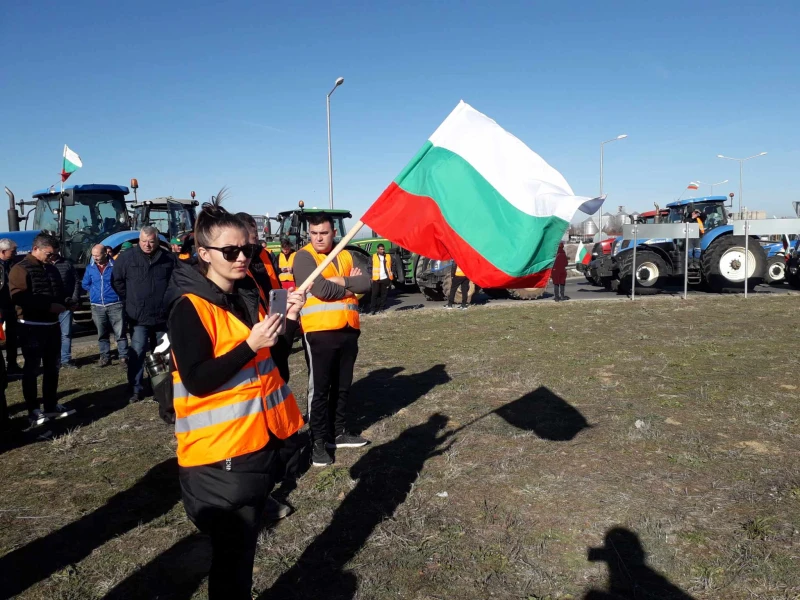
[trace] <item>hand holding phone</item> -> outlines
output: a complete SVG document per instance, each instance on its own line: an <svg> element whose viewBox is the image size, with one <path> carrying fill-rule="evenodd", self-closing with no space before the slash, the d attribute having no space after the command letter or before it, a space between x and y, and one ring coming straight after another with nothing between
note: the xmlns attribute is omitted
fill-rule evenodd
<svg viewBox="0 0 800 600"><path fill-rule="evenodd" d="M277 333L280 335L284 334L286 325L285 321L287 310L287 306L288 294L287 290L281 289L274 289L269 291L268 297L269 307L268 315L271 317L275 315L280 315L280 327Z"/></svg>

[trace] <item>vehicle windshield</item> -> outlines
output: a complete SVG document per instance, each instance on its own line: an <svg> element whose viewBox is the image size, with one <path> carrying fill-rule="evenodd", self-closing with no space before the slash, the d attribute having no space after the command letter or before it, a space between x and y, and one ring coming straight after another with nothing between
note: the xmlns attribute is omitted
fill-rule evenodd
<svg viewBox="0 0 800 600"><path fill-rule="evenodd" d="M692 206L692 210L699 210L703 216L704 226L706 231L727 223L727 219L724 204L719 202L714 203L697 203Z"/></svg>
<svg viewBox="0 0 800 600"><path fill-rule="evenodd" d="M145 205L136 206L134 213L134 228L138 230L147 225L155 227L168 238L177 237L181 234L193 230L195 218L195 214L192 209L179 202L168 202L166 207L162 204L156 205L150 205L146 215Z"/></svg>

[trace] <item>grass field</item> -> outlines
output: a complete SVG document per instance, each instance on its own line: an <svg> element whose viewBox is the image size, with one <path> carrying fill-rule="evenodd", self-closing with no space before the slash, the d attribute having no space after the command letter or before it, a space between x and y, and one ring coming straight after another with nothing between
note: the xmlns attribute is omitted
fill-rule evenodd
<svg viewBox="0 0 800 600"><path fill-rule="evenodd" d="M633 303L520 304L462 312L412 311L365 319L353 393L352 426L374 441L364 449L338 452L334 467L312 470L279 492L297 511L288 519L266 527L259 540L253 597L387 600L597 598L800 598L800 490L796 298L707 297L692 300L654 299ZM210 546L186 518L179 498L172 431L159 420L155 403L127 406L122 371L88 366L97 357L86 354L83 369L62 375L63 402L81 412L51 428L53 440L20 431L0 449L0 596L44 599L121 598L204 598ZM293 355L293 390L304 399L305 366L300 353ZM8 389L12 412L24 419L18 382Z"/></svg>

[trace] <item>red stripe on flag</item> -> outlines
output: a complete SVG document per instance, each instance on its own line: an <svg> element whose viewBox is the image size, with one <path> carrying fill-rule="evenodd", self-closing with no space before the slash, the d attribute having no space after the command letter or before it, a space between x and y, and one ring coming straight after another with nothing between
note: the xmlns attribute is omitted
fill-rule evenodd
<svg viewBox="0 0 800 600"><path fill-rule="evenodd" d="M425 257L440 260L454 259L471 281L484 288L528 288L545 287L549 279L550 269L519 278L514 277L496 268L465 241L449 226L435 201L429 197L410 194L393 182L373 204L361 220L377 233L404 248Z"/></svg>
<svg viewBox="0 0 800 600"><path fill-rule="evenodd" d="M61 181L62 183L66 181L72 173L69 173L65 171L62 169L61 176Z"/></svg>

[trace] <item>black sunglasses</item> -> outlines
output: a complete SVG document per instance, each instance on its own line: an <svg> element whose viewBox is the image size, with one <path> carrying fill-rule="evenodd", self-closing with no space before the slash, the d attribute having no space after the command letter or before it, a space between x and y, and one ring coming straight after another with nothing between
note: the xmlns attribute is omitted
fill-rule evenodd
<svg viewBox="0 0 800 600"><path fill-rule="evenodd" d="M228 262L235 262L238 258L240 253L244 254L245 258L250 259L254 253L254 246L251 244L246 244L242 246L235 246L215 247L207 246L204 248L208 249L220 251L224 259Z"/></svg>

